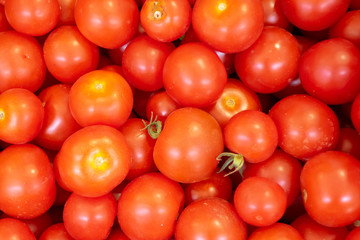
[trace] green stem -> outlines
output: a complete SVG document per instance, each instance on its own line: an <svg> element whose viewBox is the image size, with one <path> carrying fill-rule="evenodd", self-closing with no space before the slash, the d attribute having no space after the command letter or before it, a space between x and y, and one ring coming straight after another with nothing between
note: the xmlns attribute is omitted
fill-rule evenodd
<svg viewBox="0 0 360 240"><path fill-rule="evenodd" d="M146 123L145 120L142 120L145 126L142 130L147 129L148 132L151 138L156 139L157 139L161 132L162 128L162 122L159 120L157 120L157 115L153 120L153 112L151 112L151 116L149 124Z"/></svg>
<svg viewBox="0 0 360 240"><path fill-rule="evenodd" d="M232 171L228 173L224 176L228 176L236 172L240 172L241 176L243 176L243 172L244 158L241 154L237 154L229 152L224 152L220 154L219 154L217 158L215 158L219 161L221 161L223 157L227 157L227 159L218 172L219 173L223 171L227 168Z"/></svg>

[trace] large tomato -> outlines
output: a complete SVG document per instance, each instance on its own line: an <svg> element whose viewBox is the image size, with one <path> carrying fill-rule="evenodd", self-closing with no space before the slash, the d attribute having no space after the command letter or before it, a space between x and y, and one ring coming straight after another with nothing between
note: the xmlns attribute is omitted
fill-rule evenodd
<svg viewBox="0 0 360 240"><path fill-rule="evenodd" d="M281 239L288 240L304 240L304 239L298 231L293 227L287 224L283 223L276 223L270 226L264 227L262 227L257 229L249 236L248 240L277 240Z"/></svg>
<svg viewBox="0 0 360 240"><path fill-rule="evenodd" d="M7 239L26 240L36 240L36 238L27 225L21 221L16 219L10 218L3 218L5 219L0 219L0 234L3 239Z"/></svg>
<svg viewBox="0 0 360 240"><path fill-rule="evenodd" d="M58 223L53 225L52 225L45 230L41 235L39 239L40 240L73 240L73 239L68 233L65 228L63 223Z"/></svg>

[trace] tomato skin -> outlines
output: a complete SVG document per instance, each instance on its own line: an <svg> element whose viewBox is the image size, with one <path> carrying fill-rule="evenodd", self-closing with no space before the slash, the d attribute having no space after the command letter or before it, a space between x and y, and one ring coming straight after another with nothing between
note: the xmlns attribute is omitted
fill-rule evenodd
<svg viewBox="0 0 360 240"><path fill-rule="evenodd" d="M52 31L46 39L43 47L45 63L49 72L58 80L64 83L73 83L80 77L86 73L94 70L97 68L99 61L99 50L97 46L85 38L80 32L76 26L62 26Z"/></svg>
<svg viewBox="0 0 360 240"><path fill-rule="evenodd" d="M306 162L301 173L300 178L301 190L305 208L309 216L322 225L330 227L340 227L348 225L357 220L360 214L360 163L357 159L346 153L335 151L328 151L316 155Z"/></svg>
<svg viewBox="0 0 360 240"><path fill-rule="evenodd" d="M279 147L286 152L293 156L302 160L305 160L314 155L321 152L333 149L336 145L339 137L339 122L334 112L324 103L308 95L299 94L286 97L275 104L270 110L269 115L274 121L278 130L279 142Z"/></svg>
<svg viewBox="0 0 360 240"><path fill-rule="evenodd" d="M216 50L226 53L233 53L243 51L252 45L260 35L264 25L264 12L262 4L260 0L226 0L222 1L212 0L197 0L193 6L192 25L197 36L201 41L209 45Z"/></svg>
<svg viewBox="0 0 360 240"><path fill-rule="evenodd" d="M360 9L360 1L358 0L351 0L349 8L352 10L355 10Z"/></svg>
<svg viewBox="0 0 360 240"><path fill-rule="evenodd" d="M347 236L345 240L355 240L359 239L360 235L360 228L358 227L354 229L347 235Z"/></svg>
<svg viewBox="0 0 360 240"><path fill-rule="evenodd" d="M220 96L224 88L227 81L227 75L225 67L213 50L201 43L188 43L180 46L170 53L164 64L163 73L163 77L164 87L167 93L180 105L188 107L205 107L215 102Z"/></svg>
<svg viewBox="0 0 360 240"><path fill-rule="evenodd" d="M64 207L63 216L64 225L67 232L75 239L94 239L105 240L110 233L113 224L116 216L117 203L113 195L109 193L99 197L93 198L89 198L77 195L78 194L73 193L66 202Z"/></svg>
<svg viewBox="0 0 360 240"><path fill-rule="evenodd" d="M60 14L58 24L58 26L69 25L75 25L74 11L76 0L58 0L60 8Z"/></svg>
<svg viewBox="0 0 360 240"><path fill-rule="evenodd" d="M351 0L285 0L280 0L281 7L284 14L291 23L301 29L311 31L316 31L323 30L329 27L334 24L344 15L348 8Z"/></svg>
<svg viewBox="0 0 360 240"><path fill-rule="evenodd" d="M111 231L109 236L108 236L107 240L130 240L123 232L119 227L118 225L114 225Z"/></svg>
<svg viewBox="0 0 360 240"><path fill-rule="evenodd" d="M360 159L360 149L357 147L360 146L360 133L358 132L353 128L347 127L345 127L340 129L339 141L335 149L350 154L356 158Z"/></svg>
<svg viewBox="0 0 360 240"><path fill-rule="evenodd" d="M28 90L20 88L15 88L4 91L0 96L0 139L8 143L17 144L27 143L35 138L41 130L44 119L44 109L41 102L37 96Z"/></svg>
<svg viewBox="0 0 360 240"><path fill-rule="evenodd" d="M202 200L196 201L187 206L180 215L177 221L175 231L175 239L178 240L212 239L245 240L247 238L247 230L245 224L236 213L234 207L226 200L219 198L209 198Z"/></svg>
<svg viewBox="0 0 360 240"><path fill-rule="evenodd" d="M47 228L42 234L39 239L40 240L73 240L73 238L67 232L63 223L57 223Z"/></svg>
<svg viewBox="0 0 360 240"><path fill-rule="evenodd" d="M60 12L60 8L59 4L57 0L39 0L35 1L21 0L7 0L5 4L5 10L6 16L11 26L17 31L28 35L35 36L40 36L45 34L51 31L55 27L59 20Z"/></svg>
<svg viewBox="0 0 360 240"><path fill-rule="evenodd" d="M146 106L146 115L147 119L151 119L151 115L153 115L153 117L157 117L157 120L164 122L170 113L181 107L181 106L174 101L166 92L166 91L155 92L152 96L151 95L147 101Z"/></svg>
<svg viewBox="0 0 360 240"><path fill-rule="evenodd" d="M39 43L32 37L13 31L0 32L0 43L1 41L0 50L0 93L11 88L15 88L19 87L27 89L34 92L40 88L45 78L46 68L41 47Z"/></svg>
<svg viewBox="0 0 360 240"><path fill-rule="evenodd" d="M262 227L257 229L249 236L248 240L277 240L281 239L288 240L304 240L304 239L298 231L293 227L289 225L282 223L276 223L272 225L267 227Z"/></svg>
<svg viewBox="0 0 360 240"><path fill-rule="evenodd" d="M255 92L264 93L273 93L279 91L287 86L290 80L296 77L298 71L298 67L300 59L300 50L296 38L287 31L279 27L270 26L266 26L259 37L254 44L244 51L237 53L235 57L235 69L242 82Z"/></svg>
<svg viewBox="0 0 360 240"><path fill-rule="evenodd" d="M360 10L355 10L353 11L349 11L335 24L329 29L329 38L344 38L351 41L353 43L359 47L360 47Z"/></svg>
<svg viewBox="0 0 360 240"><path fill-rule="evenodd" d="M44 151L35 145L27 144L21 145L12 145L3 150L0 154L0 160L2 167L0 170L1 181L0 182L0 209L8 215L15 217L27 219L37 217L46 212L52 205L55 199L56 190L54 173L49 160Z"/></svg>
<svg viewBox="0 0 360 240"><path fill-rule="evenodd" d="M195 108L187 108L179 108L170 114L164 124L164 127L157 140L154 147L154 151L153 155L155 164L161 173L173 180L183 183L191 183L203 180L211 176L214 172L218 164L216 158L223 150L223 139L221 129L219 125L213 117L205 111Z"/></svg>
<svg viewBox="0 0 360 240"><path fill-rule="evenodd" d="M360 78L360 70L358 67L360 63L360 51L354 44L347 40L340 38L335 38L322 41L314 45L305 52L301 59L299 70L299 75L304 89L311 95L319 99L328 104L341 104L352 101L360 90L360 81L357 80Z"/></svg>
<svg viewBox="0 0 360 240"><path fill-rule="evenodd" d="M247 162L255 163L263 161L269 158L274 152L278 143L278 136L277 129L273 120L266 114L262 112L254 110L245 110L238 113L232 117L223 129L224 142L226 147L231 151L243 155Z"/></svg>
<svg viewBox="0 0 360 240"><path fill-rule="evenodd" d="M120 47L129 41L135 34L137 30L139 21L139 11L136 2L133 0L105 0L101 1L95 0L79 0L75 2L74 14L75 22L81 33L90 41L101 47L111 49Z"/></svg>
<svg viewBox="0 0 360 240"><path fill-rule="evenodd" d="M124 124L129 117L131 113L133 105L133 96L131 88L125 79L120 75L114 72L103 70L95 70L82 75L71 87L69 98L69 104L71 113L80 126L86 126L98 124L105 124L116 128Z"/></svg>
<svg viewBox="0 0 360 240"><path fill-rule="evenodd" d="M0 233L2 238L5 239L30 240L36 240L36 238L27 225L21 221L16 219L8 218L3 218L5 219L0 219Z"/></svg>
<svg viewBox="0 0 360 240"><path fill-rule="evenodd" d="M121 195L118 202L118 206L117 215L120 227L123 231L130 239L147 240L165 240L170 239L174 232L175 222L178 215L182 209L184 204L184 193L179 183L173 181L158 173L147 173L133 180L126 186Z"/></svg>
<svg viewBox="0 0 360 240"><path fill-rule="evenodd" d="M0 31L12 30L10 29L12 29L8 22L7 17L6 19L4 7L3 5L0 5Z"/></svg>
<svg viewBox="0 0 360 240"><path fill-rule="evenodd" d="M69 190L83 196L90 197L97 197L108 193L124 180L129 170L131 161L131 152L122 133L116 129L103 125L96 125L82 128L66 139L55 159L54 164L54 169L58 182L65 190Z"/></svg>
<svg viewBox="0 0 360 240"><path fill-rule="evenodd" d="M351 120L356 130L360 133L360 92L355 98L352 104L351 109Z"/></svg>
<svg viewBox="0 0 360 240"><path fill-rule="evenodd" d="M276 0L261 0L264 10L264 25L267 26L275 26L290 30L292 29L292 25L287 19L283 13L280 5L280 1Z"/></svg>

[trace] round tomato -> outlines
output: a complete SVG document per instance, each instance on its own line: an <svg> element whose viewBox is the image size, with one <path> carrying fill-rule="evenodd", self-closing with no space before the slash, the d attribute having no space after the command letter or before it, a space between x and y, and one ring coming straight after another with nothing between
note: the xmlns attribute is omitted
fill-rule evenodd
<svg viewBox="0 0 360 240"><path fill-rule="evenodd" d="M360 159L360 148L357 146L360 146L360 133L358 132L353 128L347 127L345 127L340 129L339 141L335 149L343 152L348 153L357 158Z"/></svg>
<svg viewBox="0 0 360 240"><path fill-rule="evenodd" d="M352 104L351 111L351 119L354 126L356 130L360 133L360 93L358 93Z"/></svg>
<svg viewBox="0 0 360 240"><path fill-rule="evenodd" d="M345 240L356 240L360 238L360 228L358 227L354 229L353 229L347 236Z"/></svg>
<svg viewBox="0 0 360 240"><path fill-rule="evenodd" d="M10 29L12 29L8 22L8 21L5 14L4 6L2 5L0 5L0 31L12 30Z"/></svg>
<svg viewBox="0 0 360 240"><path fill-rule="evenodd" d="M261 0L264 10L264 25L267 26L275 26L290 30L292 29L292 25L283 13L280 5L280 1L276 0Z"/></svg>
<svg viewBox="0 0 360 240"><path fill-rule="evenodd" d="M74 11L76 0L58 0L60 8L60 15L59 17L58 26L67 25L75 25L74 12Z"/></svg>
<svg viewBox="0 0 360 240"><path fill-rule="evenodd" d="M8 239L27 240L36 240L36 238L27 225L21 221L16 219L8 218L3 218L5 219L0 219L0 234L3 239Z"/></svg>
<svg viewBox="0 0 360 240"><path fill-rule="evenodd" d="M249 236L248 240L280 240L278 239L287 240L304 240L304 239L298 231L293 227L289 225L282 223L276 223L270 226L264 227L262 227L257 229Z"/></svg>
<svg viewBox="0 0 360 240"><path fill-rule="evenodd" d="M151 95L147 101L146 106L146 115L147 119L151 119L151 115L152 116L156 117L158 121L164 122L166 118L167 118L169 114L179 108L180 108L179 104L178 104L168 95L166 91L161 91L156 93L155 92L152 96Z"/></svg>
<svg viewBox="0 0 360 240"><path fill-rule="evenodd" d="M45 230L40 237L39 240L73 240L73 239L68 233L65 228L63 223L59 223L52 225Z"/></svg>
<svg viewBox="0 0 360 240"><path fill-rule="evenodd" d="M359 47L360 47L360 10L353 10L355 11L350 11L345 14L340 20L329 29L329 37L332 38L344 38L351 41L353 43Z"/></svg>

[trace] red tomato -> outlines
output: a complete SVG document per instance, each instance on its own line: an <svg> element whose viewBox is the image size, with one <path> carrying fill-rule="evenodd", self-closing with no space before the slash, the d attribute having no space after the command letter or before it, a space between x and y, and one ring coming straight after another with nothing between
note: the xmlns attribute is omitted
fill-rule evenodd
<svg viewBox="0 0 360 240"><path fill-rule="evenodd" d="M270 117L274 120L278 131L279 141L279 147L294 157L304 160L318 153L335 148L339 137L339 122L334 112L324 103L310 96L299 94L284 98L275 104L271 109L269 113Z"/></svg>
<svg viewBox="0 0 360 240"><path fill-rule="evenodd" d="M145 30L146 33L152 38L159 41L166 42L170 42L175 40L179 38L186 32L189 27L191 20L191 7L189 1L179 0L149 0L144 2L140 12L140 16L141 24Z"/></svg>
<svg viewBox="0 0 360 240"><path fill-rule="evenodd" d="M133 105L133 96L131 88L125 79L117 73L104 70L95 70L81 76L71 87L69 98L69 104L71 112L74 118L81 127L98 124L105 124L117 128L127 121L131 113Z"/></svg>
<svg viewBox="0 0 360 240"><path fill-rule="evenodd" d="M145 240L168 240L173 234L176 220L178 215L182 209L184 204L184 193L179 183L173 181L158 173L147 173L135 179L128 184L123 191L119 199L117 215L120 227L123 231L130 239Z"/></svg>
<svg viewBox="0 0 360 240"><path fill-rule="evenodd" d="M0 219L0 236L4 239L29 240L36 240L36 238L27 225L19 220L10 218L3 218L5 219Z"/></svg>
<svg viewBox="0 0 360 240"><path fill-rule="evenodd" d="M123 232L119 227L118 225L115 225L112 229L109 236L108 236L107 240L130 240Z"/></svg>
<svg viewBox="0 0 360 240"><path fill-rule="evenodd" d="M360 64L360 51L354 44L347 40L339 38L335 38L319 42L307 50L302 57L299 68L299 75L304 89L311 95L319 99L328 104L341 104L352 101L360 90L360 68L358 67Z"/></svg>
<svg viewBox="0 0 360 240"><path fill-rule="evenodd" d="M17 31L29 35L36 36L40 36L45 34L51 31L55 27L59 20L60 12L60 8L58 0L7 0L5 4L5 11L7 19L12 27Z"/></svg>
<svg viewBox="0 0 360 240"><path fill-rule="evenodd" d="M321 224L330 227L339 227L349 225L359 218L360 214L360 163L357 159L346 153L335 151L328 151L316 155L306 162L304 166L300 177L301 189L305 208L310 217Z"/></svg>
<svg viewBox="0 0 360 240"><path fill-rule="evenodd" d="M235 69L240 79L251 89L257 92L264 93L271 93L276 92L286 87L292 79L296 77L300 58L300 50L296 38L287 31L278 27L266 26L260 36L254 44L246 50L235 55Z"/></svg>
<svg viewBox="0 0 360 240"><path fill-rule="evenodd" d="M304 239L298 231L293 227L289 225L282 223L276 223L272 225L267 227L262 227L257 229L249 236L248 240L280 240L278 239L285 240L304 240Z"/></svg>
<svg viewBox="0 0 360 240"><path fill-rule="evenodd" d="M19 144L26 143L34 139L40 131L42 127L44 119L44 109L41 102L37 96L28 90L20 88L15 88L4 91L0 96L0 139L6 142L14 144Z"/></svg>
<svg viewBox="0 0 360 240"><path fill-rule="evenodd" d="M69 105L69 94L71 85L61 84L57 84L45 89L39 93L38 97L43 104L44 108L44 120L43 125L39 133L35 139L36 143L45 148L52 150L59 150L66 139L68 137L73 133L80 129L80 127L76 122L72 116L70 112Z"/></svg>
<svg viewBox="0 0 360 240"><path fill-rule="evenodd" d="M64 83L73 83L80 77L86 73L94 70L97 68L99 61L99 50L97 46L85 38L79 31L76 26L62 26L52 31L46 39L43 47L45 63L49 72L58 80Z"/></svg>
<svg viewBox="0 0 360 240"><path fill-rule="evenodd" d="M39 239L40 235L51 225L52 225L52 221L53 221L49 212L50 211L48 211L43 214L37 217L28 219L21 219L21 221L25 223L30 229L34 234L37 239Z"/></svg>
<svg viewBox="0 0 360 240"><path fill-rule="evenodd" d="M224 0L220 1L216 0L198 0L194 3L192 18L192 25L197 36L201 41L209 45L216 50L227 53L233 53L243 51L252 45L260 35L264 25L264 12L262 4L260 0Z"/></svg>
<svg viewBox="0 0 360 240"><path fill-rule="evenodd" d="M231 151L235 153L240 154L244 157L247 162L255 163L263 161L269 158L274 152L278 143L278 136L277 129L272 119L266 114L262 112L254 110L246 110L240 112L233 116L225 126L223 131L225 146Z"/></svg>
<svg viewBox="0 0 360 240"><path fill-rule="evenodd" d="M60 8L60 15L59 17L58 26L67 25L75 25L74 12L74 11L76 0L58 0Z"/></svg>
<svg viewBox="0 0 360 240"><path fill-rule="evenodd" d="M357 158L360 159L360 147L359 149L360 143L360 133L355 130L355 129L349 127L345 127L340 129L339 141L335 149L343 152L348 153Z"/></svg>
<svg viewBox="0 0 360 240"><path fill-rule="evenodd" d="M221 129L218 123L211 115L204 111L196 108L181 108L171 113L165 122L165 125L155 144L153 156L155 164L161 173L173 180L184 183L191 183L204 180L213 174L218 164L216 158L223 150L223 139Z"/></svg>
<svg viewBox="0 0 360 240"><path fill-rule="evenodd" d="M310 218L308 214L304 214L292 222L291 225L292 226L298 230L300 234L304 237L305 240L316 240L320 239L325 240L344 240L348 234L348 231L346 227L327 227L322 225L318 223L314 220Z"/></svg>
<svg viewBox="0 0 360 240"><path fill-rule="evenodd" d="M227 75L225 67L213 50L201 43L188 43L178 47L172 52L169 55L165 62L163 70L163 81L166 92L178 103L183 106L192 107L205 107L215 102L220 96L224 88L227 81Z"/></svg>
<svg viewBox="0 0 360 240"><path fill-rule="evenodd" d="M0 5L0 29L1 33L3 31L10 30L12 29L8 22L8 21L5 14L4 6L2 5Z"/></svg>
<svg viewBox="0 0 360 240"><path fill-rule="evenodd" d="M360 238L360 228L358 227L354 229L353 229L347 236L345 240L356 240Z"/></svg>
<svg viewBox="0 0 360 240"><path fill-rule="evenodd" d="M353 10L355 11L350 11L345 14L338 22L329 29L329 37L332 38L344 38L351 41L353 43L359 47L360 47L360 10Z"/></svg>
<svg viewBox="0 0 360 240"><path fill-rule="evenodd" d="M124 136L121 132L111 127L102 125L97 125L83 128L73 134L65 141L54 162L54 170L59 184L63 184L65 188L70 190L80 195L90 197L97 197L108 193L124 180L129 170L131 161L131 153Z"/></svg>
<svg viewBox="0 0 360 240"><path fill-rule="evenodd" d="M86 38L100 47L107 48L117 48L128 42L135 34L137 30L139 21L139 12L137 4L134 0L104 0L100 1L96 0L77 0L74 9L74 16L76 24L80 31Z"/></svg>
<svg viewBox="0 0 360 240"><path fill-rule="evenodd" d="M147 119L151 119L151 115L158 118L156 119L160 121L164 122L170 113L181 107L165 92L167 91L161 91L156 93L155 93L151 96L149 98L146 104L146 115Z"/></svg>
<svg viewBox="0 0 360 240"><path fill-rule="evenodd" d="M73 239L68 233L65 228L63 223L57 223L47 228L42 234L39 239L40 240L73 240Z"/></svg>
<svg viewBox="0 0 360 240"><path fill-rule="evenodd" d="M290 30L292 29L292 25L286 17L282 11L280 4L280 1L276 0L261 0L264 10L264 25L267 26L275 26Z"/></svg>
<svg viewBox="0 0 360 240"><path fill-rule="evenodd" d="M348 8L351 0L280 0L280 4L284 14L290 22L299 28L304 30L313 31L317 31L325 29L329 27L335 23L344 15Z"/></svg>
<svg viewBox="0 0 360 240"><path fill-rule="evenodd" d="M175 239L178 240L201 239L216 239L239 240L247 240L247 230L245 224L236 213L234 207L226 200L219 198L210 198L207 199L196 201L187 206L180 215L177 221L175 231Z"/></svg>
<svg viewBox="0 0 360 240"><path fill-rule="evenodd" d="M163 87L162 75L163 69L164 64L167 57L175 48L174 44L168 43L159 42L145 35L142 35L132 40L126 48L123 54L122 59L122 68L125 77L128 82L134 87L143 91L154 91L159 89Z"/></svg>
<svg viewBox="0 0 360 240"><path fill-rule="evenodd" d="M240 81L236 79L229 78L221 95L214 105L204 108L204 109L212 115L218 122L222 127L235 115L240 111L249 110L256 110L261 111L261 104L259 99L257 95Z"/></svg>
<svg viewBox="0 0 360 240"><path fill-rule="evenodd" d="M352 10L355 10L360 9L360 0L351 0L350 3L350 7L348 7Z"/></svg>
<svg viewBox="0 0 360 240"><path fill-rule="evenodd" d="M8 89L20 87L25 88L33 92L39 89L45 78L46 68L41 47L35 39L29 36L13 31L5 31L0 33L0 80L0 93Z"/></svg>
<svg viewBox="0 0 360 240"><path fill-rule="evenodd" d="M1 179L0 184L0 209L7 214L7 215L25 219L37 217L46 212L52 205L55 199L56 190L54 173L49 160L45 152L35 145L27 144L22 145L13 145L7 148L0 153L0 161L1 165L0 172Z"/></svg>
<svg viewBox="0 0 360 240"><path fill-rule="evenodd" d="M109 193L99 197L93 198L84 197L73 193L66 202L64 207L63 216L64 225L67 232L75 239L90 239L105 240L110 233L113 224L116 216L117 203L113 195Z"/></svg>
<svg viewBox="0 0 360 240"><path fill-rule="evenodd" d="M360 93L359 93L354 100L352 104L351 111L351 119L354 126L356 130L360 133Z"/></svg>

